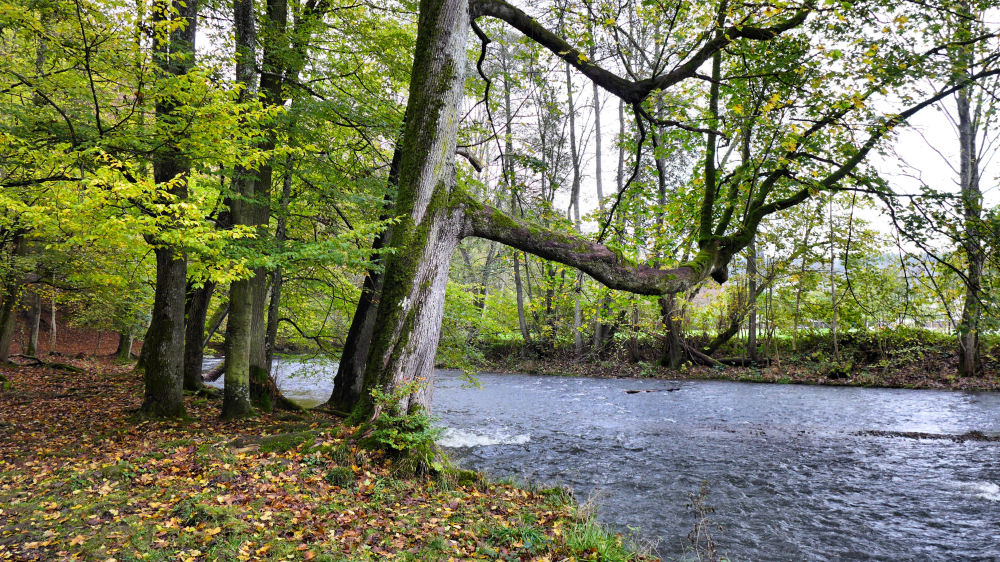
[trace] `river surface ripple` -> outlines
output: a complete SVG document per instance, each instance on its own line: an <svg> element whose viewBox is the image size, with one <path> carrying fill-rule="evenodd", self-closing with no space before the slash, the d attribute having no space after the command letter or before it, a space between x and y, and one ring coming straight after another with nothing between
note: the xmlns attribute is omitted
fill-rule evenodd
<svg viewBox="0 0 1000 562"><path fill-rule="evenodd" d="M714 508L712 533L720 553L736 560L1000 560L1000 443L877 437L860 433L875 430L960 434L973 430L1000 433L1000 394L738 383L734 382L575 378L479 374L480 389L470 388L456 372L436 372L434 413L446 429L440 441L462 466L538 483L570 486L581 500L594 497L599 519L624 532L634 531L666 559L682 559L689 544L685 536L695 523L689 496L707 481L707 504ZM303 369L303 364L286 360L278 368L279 386L306 406L323 401L329 395L334 367Z"/></svg>

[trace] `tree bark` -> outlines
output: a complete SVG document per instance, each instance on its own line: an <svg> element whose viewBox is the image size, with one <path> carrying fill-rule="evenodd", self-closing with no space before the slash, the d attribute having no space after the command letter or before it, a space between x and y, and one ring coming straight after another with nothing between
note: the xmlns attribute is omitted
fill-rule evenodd
<svg viewBox="0 0 1000 562"><path fill-rule="evenodd" d="M253 277L257 275L256 269L250 278L232 282L230 289L230 309L226 335L226 351L222 417L226 419L245 417L253 413L250 397L251 339L254 306L254 290ZM234 27L236 39L236 81L242 85L241 98L246 100L256 94L255 56L256 44L253 0L235 0L233 5ZM254 173L238 165L235 170L232 184L237 196L232 199L230 212L234 225L256 225L252 209L257 179Z"/></svg>
<svg viewBox="0 0 1000 562"><path fill-rule="evenodd" d="M283 270L279 264L272 273L271 286L271 292L267 315L266 346L266 364L272 365L275 351L279 317L280 302L283 285ZM275 233L275 242L279 253L284 252L284 245L287 238L287 216L291 193L294 159L290 154L286 160L286 166L282 186L279 215L277 221Z"/></svg>
<svg viewBox="0 0 1000 562"><path fill-rule="evenodd" d="M55 288L53 289L50 306L50 320L49 343L49 354L52 354L56 352L57 337L57 313ZM53 285L54 283L54 273L53 275Z"/></svg>
<svg viewBox="0 0 1000 562"><path fill-rule="evenodd" d="M756 241L755 236L748 247L747 260L749 310L748 317L747 357L753 362L758 361L757 336L757 299L758 295Z"/></svg>
<svg viewBox="0 0 1000 562"><path fill-rule="evenodd" d="M199 391L203 387L202 370L204 355L204 346L206 318L215 286L215 282L207 281L200 287L189 286L186 292L186 301L185 308L186 316L184 362L184 390Z"/></svg>
<svg viewBox="0 0 1000 562"><path fill-rule="evenodd" d="M129 361L131 360L131 350L134 340L132 333L123 332L119 332L119 342L115 353L116 359L122 362Z"/></svg>
<svg viewBox="0 0 1000 562"><path fill-rule="evenodd" d="M354 415L363 419L374 419L387 407L401 414L430 408L434 357L438 341L451 254L461 238L463 211L449 204L454 192L454 158L466 63L466 44L470 20L467 0L421 0L417 40L401 152L399 186L394 214L404 217L392 229L388 245L396 251L388 258L374 335L365 372L364 386L366 390L377 387L396 400L393 404L374 401L369 392L364 392Z"/></svg>
<svg viewBox="0 0 1000 562"><path fill-rule="evenodd" d="M835 269L835 248L833 206L833 196L831 195L829 202L829 224L830 262L829 274L830 292L830 300L832 316L832 323L831 330L834 358L839 360L838 326L836 288L836 283L834 275Z"/></svg>
<svg viewBox="0 0 1000 562"><path fill-rule="evenodd" d="M982 311L982 278L985 256L983 249L981 214L983 197L980 189L977 145L978 123L973 111L970 87L957 91L956 98L960 152L960 194L962 205L964 237L961 244L967 263L965 300L958 328L958 375L966 377L978 376L981 367L979 328ZM959 6L960 15L957 33L960 40L970 38L972 34L971 27L974 19L967 1L962 1ZM955 60L956 73L966 78L971 72L973 57L972 49L961 49Z"/></svg>
<svg viewBox="0 0 1000 562"><path fill-rule="evenodd" d="M802 243L801 263L800 265L798 282L796 288L796 296L793 319L793 325L792 352L797 351L798 335L798 331L800 320L801 301L805 283L805 276L807 264L807 259L809 255L809 248L808 243L813 224L813 214L807 212L808 221Z"/></svg>
<svg viewBox="0 0 1000 562"><path fill-rule="evenodd" d="M41 296L35 291L31 291L29 297L30 303L28 325L28 334L25 354L33 356L37 355L41 315Z"/></svg>
<svg viewBox="0 0 1000 562"><path fill-rule="evenodd" d="M10 348L13 342L16 326L18 294L21 286L14 278L5 279L3 300L0 306L0 364L7 363L10 355ZM14 239L14 248L12 254L15 258L24 252L24 243L22 235L16 235Z"/></svg>
<svg viewBox="0 0 1000 562"><path fill-rule="evenodd" d="M182 362L184 343L184 304L187 264L183 257L178 257L172 248L165 247L155 249L156 263L156 287L151 322L144 339L143 349L145 353L143 368L145 393L141 411L153 417L180 417L184 415ZM172 173L168 179L176 176Z"/></svg>
<svg viewBox="0 0 1000 562"><path fill-rule="evenodd" d="M186 256L153 238L157 266L155 295L151 322L144 339L143 369L145 390L144 401L140 409L144 414L155 417L178 417L184 415L183 394L184 306L187 266ZM159 22L180 18L184 20L184 26L171 27L172 31L163 39L158 32L154 47L154 61L163 72L176 77L186 74L194 66L198 2L192 0L187 2L171 1L159 1L154 9L155 19ZM188 180L191 170L190 161L178 145L177 139L171 138L154 158L153 165L154 181L161 186L170 182L169 194L178 200L186 199L188 194ZM155 109L157 120L169 123L175 118L175 110L184 102L172 97L157 101Z"/></svg>

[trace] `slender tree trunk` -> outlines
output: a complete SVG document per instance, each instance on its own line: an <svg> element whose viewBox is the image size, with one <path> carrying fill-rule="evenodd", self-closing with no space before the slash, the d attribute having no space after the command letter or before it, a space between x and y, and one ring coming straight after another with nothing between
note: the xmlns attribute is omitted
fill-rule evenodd
<svg viewBox="0 0 1000 562"><path fill-rule="evenodd" d="M215 283L207 280L201 287L194 287L189 285L186 296L186 316L184 362L184 390L198 391L203 387L202 368L204 356L204 348L202 344L205 337L205 327L207 314L215 287Z"/></svg>
<svg viewBox="0 0 1000 562"><path fill-rule="evenodd" d="M229 304L228 301L219 306L211 318L207 322L207 329L203 339L199 344L202 349L202 353L215 334L221 326L222 323L228 315L229 309Z"/></svg>
<svg viewBox="0 0 1000 562"><path fill-rule="evenodd" d="M985 255L983 249L981 229L982 194L979 183L979 167L977 147L978 124L973 112L970 87L958 91L956 98L960 152L960 193L962 204L964 234L962 244L967 263L965 299L958 331L958 376L971 377L980 374L980 348L979 333L982 310L982 278ZM972 36L971 28L973 19L968 2L962 1L959 8L961 17L957 34L961 40ZM972 72L973 53L966 49L956 56L956 73L964 77Z"/></svg>
<svg viewBox="0 0 1000 562"><path fill-rule="evenodd" d="M35 291L31 291L29 296L30 302L28 325L28 336L25 354L32 356L37 356L41 314L41 296Z"/></svg>
<svg viewBox="0 0 1000 562"><path fill-rule="evenodd" d="M504 43L501 51L502 55L501 60L503 70L505 125L503 169L504 182L510 196L510 211L512 216L517 215L517 200L513 151L513 137L511 129L513 120L511 99L509 74L511 70L508 65L510 61L510 55ZM531 347L531 335L526 318L524 292L520 269L519 252L512 252L515 293L520 332L525 346Z"/></svg>
<svg viewBox="0 0 1000 562"><path fill-rule="evenodd" d="M572 170L571 211L574 228L579 233L581 228L580 197L581 172L580 167L580 156L577 151L575 109L573 92L572 75L569 63L565 67L568 107L570 146ZM582 331L582 321L581 298L583 283L583 276L582 272L577 271L575 280L573 329L574 349L575 353L578 357L583 354L584 346Z"/></svg>
<svg viewBox="0 0 1000 562"><path fill-rule="evenodd" d="M792 351L797 351L798 331L800 320L801 303L803 291L805 284L805 276L807 264L807 259L809 255L809 239L813 225L813 215L808 213L809 219L802 243L803 250L801 256L801 260L798 283L796 285L796 296L793 319L793 328Z"/></svg>
<svg viewBox="0 0 1000 562"><path fill-rule="evenodd" d="M829 214L830 230L829 234L830 252L830 267L829 271L830 297L832 316L832 322L831 331L834 354L834 358L839 360L838 323L835 273L835 248L833 210L833 197L831 196L829 203Z"/></svg>
<svg viewBox="0 0 1000 562"><path fill-rule="evenodd" d="M50 306L50 320L49 343L49 354L52 354L56 352L57 337L57 311L55 289L53 289ZM53 275L53 283L54 281L54 273Z"/></svg>
<svg viewBox="0 0 1000 562"><path fill-rule="evenodd" d="M757 302L758 292L756 242L756 237L754 237L748 246L747 260L749 309L747 329L748 333L747 342L747 356L750 361L757 362L759 358L757 339L758 330L757 313Z"/></svg>
<svg viewBox="0 0 1000 562"><path fill-rule="evenodd" d="M596 83L592 83L593 91L592 95L595 143L595 184L599 209L604 211L603 175L602 164L602 138L600 114L601 109L600 98L600 90ZM610 298L606 296L601 302L599 312L595 314L593 348L598 351L603 347L606 328L602 320L607 313ZM593 61L596 56L595 50L592 46L590 56Z"/></svg>
<svg viewBox="0 0 1000 562"><path fill-rule="evenodd" d="M283 285L283 270L279 264L272 273L270 302L268 306L266 338L266 364L272 365L275 351L279 319L280 302ZM290 154L286 160L286 166L283 179L279 214L277 220L275 235L275 242L279 253L284 252L284 245L287 238L287 216L290 200L294 162L294 158Z"/></svg>

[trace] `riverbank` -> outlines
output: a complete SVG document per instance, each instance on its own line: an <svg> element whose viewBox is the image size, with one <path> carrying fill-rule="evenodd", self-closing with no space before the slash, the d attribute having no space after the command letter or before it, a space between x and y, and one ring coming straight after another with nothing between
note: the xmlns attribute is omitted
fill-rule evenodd
<svg viewBox="0 0 1000 562"><path fill-rule="evenodd" d="M674 371L650 362L632 362L622 359L602 360L580 359L560 355L525 357L509 354L502 357L492 356L476 365L478 371L500 373L522 373L561 376L652 378L671 380L719 380L783 384L794 384L971 391L1000 391L1000 369L992 356L985 362L983 375L979 377L957 377L956 359L946 353L921 355L882 364L864 364L813 359L808 356L782 360L773 360L765 365L746 367L720 365L712 367L687 365Z"/></svg>
<svg viewBox="0 0 1000 562"><path fill-rule="evenodd" d="M533 490L502 483L491 483L474 473L457 473L441 478L407 476L382 454L359 448L341 420L321 412L279 413L239 422L220 422L218 402L195 396L186 397L187 421L139 421L129 416L142 400L141 378L125 367L91 359L72 361L82 372L46 367L0 367L7 384L0 392L0 559L43 560L78 558L91 559L235 560L260 559L339 560L410 560L467 559L546 560L561 559L652 560L628 551L622 538L605 531L562 489Z"/></svg>

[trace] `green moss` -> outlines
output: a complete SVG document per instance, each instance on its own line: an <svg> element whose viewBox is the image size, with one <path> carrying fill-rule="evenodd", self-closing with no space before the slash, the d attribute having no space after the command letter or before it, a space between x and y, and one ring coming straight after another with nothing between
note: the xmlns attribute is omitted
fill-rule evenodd
<svg viewBox="0 0 1000 562"><path fill-rule="evenodd" d="M522 226L510 217L498 210L494 210L492 217L492 221L497 225L509 229L517 229Z"/></svg>
<svg viewBox="0 0 1000 562"><path fill-rule="evenodd" d="M315 439L312 433L306 432L276 434L261 439L259 451L265 453L280 453L287 452L304 444L312 444Z"/></svg>

